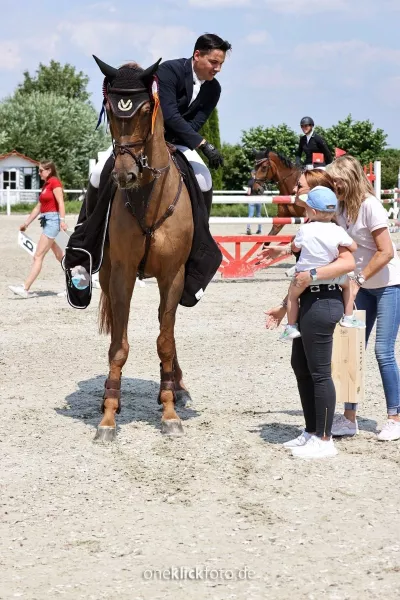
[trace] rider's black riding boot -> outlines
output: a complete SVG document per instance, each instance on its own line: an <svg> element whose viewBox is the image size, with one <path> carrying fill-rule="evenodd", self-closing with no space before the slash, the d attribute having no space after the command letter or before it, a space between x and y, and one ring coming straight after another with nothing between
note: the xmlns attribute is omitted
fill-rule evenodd
<svg viewBox="0 0 400 600"><path fill-rule="evenodd" d="M202 191L208 215L208 219L210 216L212 203L213 195L213 188L210 189L210 190L203 192Z"/></svg>
<svg viewBox="0 0 400 600"><path fill-rule="evenodd" d="M97 203L98 197L98 188L96 188L89 182L87 190L82 205L79 215L77 224L82 224L91 215L95 208Z"/></svg>

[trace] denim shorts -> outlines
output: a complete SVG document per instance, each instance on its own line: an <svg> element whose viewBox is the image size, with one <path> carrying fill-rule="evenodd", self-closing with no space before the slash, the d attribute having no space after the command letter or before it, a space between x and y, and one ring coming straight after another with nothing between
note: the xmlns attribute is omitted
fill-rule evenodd
<svg viewBox="0 0 400 600"><path fill-rule="evenodd" d="M46 213L41 213L39 216L40 223L43 229L43 234L45 234L48 238L52 239L56 238L60 230L60 218L58 212L48 212Z"/></svg>

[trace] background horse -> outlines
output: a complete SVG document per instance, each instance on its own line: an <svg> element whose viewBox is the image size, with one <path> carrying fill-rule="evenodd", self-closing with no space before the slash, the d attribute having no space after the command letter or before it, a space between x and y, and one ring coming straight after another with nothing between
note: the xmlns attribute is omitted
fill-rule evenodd
<svg viewBox="0 0 400 600"><path fill-rule="evenodd" d="M120 412L121 376L129 351L127 331L131 299L138 272L157 279L160 295L159 315L160 331L157 341L157 349L161 365L159 402L162 406L161 431L170 435L183 433L181 422L175 411L176 391L185 391L176 352L174 332L176 310L184 287L185 265L191 249L193 234L193 219L190 199L181 175L172 159L164 139L164 124L156 90L154 78L159 62L145 70L133 62L116 69L95 58L105 77L104 86L105 105L114 142L115 161L112 176L117 184L109 222L109 242L106 246L100 276L102 292L100 304L100 331L112 334L109 352L109 375L106 382L102 409L104 414L96 434L96 440L114 440L116 433L115 414Z"/></svg>
<svg viewBox="0 0 400 600"><path fill-rule="evenodd" d="M256 154L255 181L253 188L256 192L269 183L276 183L279 189L280 195L293 195L293 191L298 183L301 173L300 169L293 164L290 160L278 153L267 150ZM277 217L305 217L305 208L293 204L278 204ZM279 224L273 225L268 235L277 235L285 225Z"/></svg>

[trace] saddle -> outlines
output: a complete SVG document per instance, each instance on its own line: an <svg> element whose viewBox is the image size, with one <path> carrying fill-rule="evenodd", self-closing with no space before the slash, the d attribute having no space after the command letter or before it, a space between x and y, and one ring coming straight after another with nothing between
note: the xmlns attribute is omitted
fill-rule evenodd
<svg viewBox="0 0 400 600"><path fill-rule="evenodd" d="M85 309L90 305L92 294L92 275L100 270L102 264L104 247L108 242L108 226L112 203L117 187L111 177L115 157L111 156L106 163L101 175L98 200L93 212L82 224L78 224L68 243L62 265L65 272L67 288L67 298L70 305L78 309ZM179 170L190 197L194 224L194 231L191 251L185 267L185 282L180 304L187 307L195 306L204 294L206 288L222 262L222 255L209 230L208 215L203 196L192 168L182 153L173 146L167 145ZM151 192L152 183L148 186L129 191L129 203L130 207L143 205ZM145 266L142 265L140 276L145 278ZM137 216L131 207L133 215Z"/></svg>

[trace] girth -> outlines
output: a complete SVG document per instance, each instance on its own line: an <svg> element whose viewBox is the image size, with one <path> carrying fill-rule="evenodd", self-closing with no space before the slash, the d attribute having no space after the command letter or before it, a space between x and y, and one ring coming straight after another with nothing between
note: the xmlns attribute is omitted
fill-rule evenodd
<svg viewBox="0 0 400 600"><path fill-rule="evenodd" d="M129 190L125 189L125 198L126 196L125 206L129 208L132 214L136 219L145 237L145 246L144 255L138 267L138 276L141 281L145 276L145 269L151 244L155 231L160 228L163 224L173 213L180 197L183 185L183 178L181 173L180 175L178 189L174 199L165 212L157 221L150 226L146 226L146 216L147 210L154 192L154 184L157 179L153 179L148 186L151 186L149 192L140 203L132 202L129 196ZM137 211L138 204L142 210L140 215ZM140 189L142 193L146 190L142 187ZM139 190L135 190L136 195Z"/></svg>

